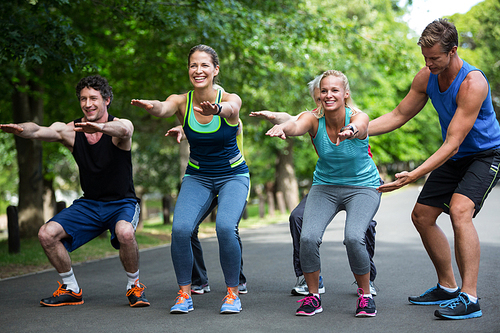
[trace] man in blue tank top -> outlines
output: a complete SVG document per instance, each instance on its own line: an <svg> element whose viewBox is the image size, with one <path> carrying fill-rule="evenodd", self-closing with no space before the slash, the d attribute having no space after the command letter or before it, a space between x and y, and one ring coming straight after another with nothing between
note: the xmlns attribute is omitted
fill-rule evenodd
<svg viewBox="0 0 500 333"><path fill-rule="evenodd" d="M480 243L472 219L480 210L487 196L498 180L498 169L500 161L500 129L492 104L489 83L483 73L460 58L457 53L458 41L458 32L453 24L444 19L438 19L429 24L424 30L418 42L427 65L419 71L413 81L409 93L393 111L370 122L369 135L377 135L389 132L403 125L419 112L430 98L438 114L442 130L443 143L439 149L414 171L398 173L394 182L380 186L379 191L388 192L413 182L431 172L412 212L412 219L437 273L438 284L421 295L408 297L411 303L421 305L440 304L440 309L435 311L435 316L447 319L464 319L482 316L477 296L477 284L480 256ZM449 213L454 233L456 258L462 281L462 288L458 288L453 272L450 247L445 235L435 222L441 212Z"/></svg>
<svg viewBox="0 0 500 333"><path fill-rule="evenodd" d="M48 127L38 125L32 122L0 125L0 129L27 139L32 139L50 142L60 142L71 151L79 168L79 177L84 196L74 201L72 205L58 213L40 228L38 236L41 244L49 260L61 277L62 283L52 296L40 300L40 305L52 307L83 304L82 291L78 284L73 271L69 253L108 230L111 234L111 244L115 249L119 249L120 257L128 279L126 296L131 307L141 307L150 305L144 294L144 286L139 281L139 255L135 234L140 208L133 186L131 152L133 125L128 119L119 119L108 114L108 108L113 98L112 89L105 78L97 75L82 78L76 87L76 93L84 116L68 123L56 122Z"/></svg>

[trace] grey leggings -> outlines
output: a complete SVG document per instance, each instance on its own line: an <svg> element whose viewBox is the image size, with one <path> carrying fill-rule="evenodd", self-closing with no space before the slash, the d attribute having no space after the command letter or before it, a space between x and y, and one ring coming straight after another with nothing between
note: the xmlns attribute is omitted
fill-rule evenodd
<svg viewBox="0 0 500 333"><path fill-rule="evenodd" d="M346 217L344 239L351 271L359 276L370 272L370 260L365 244L365 233L380 204L381 194L374 188L354 186L313 185L309 193L305 208L300 243L300 258L302 270L307 273L311 273L321 269L321 264L319 248L326 228L338 212L342 210L346 210Z"/></svg>

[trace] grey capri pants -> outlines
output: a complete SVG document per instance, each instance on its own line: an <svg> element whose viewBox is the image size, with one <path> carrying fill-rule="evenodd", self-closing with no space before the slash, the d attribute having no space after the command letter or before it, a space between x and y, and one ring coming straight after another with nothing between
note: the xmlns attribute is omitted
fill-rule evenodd
<svg viewBox="0 0 500 333"><path fill-rule="evenodd" d="M365 234L370 222L375 215L380 205L381 194L375 188L356 186L318 185L313 185L309 193L304 212L302 231L300 241L300 259L302 270L307 273L311 273L321 269L320 251L319 250L325 230L337 213L342 210L346 211L344 239L351 271L355 274L362 275L370 273L370 260L365 244Z"/></svg>

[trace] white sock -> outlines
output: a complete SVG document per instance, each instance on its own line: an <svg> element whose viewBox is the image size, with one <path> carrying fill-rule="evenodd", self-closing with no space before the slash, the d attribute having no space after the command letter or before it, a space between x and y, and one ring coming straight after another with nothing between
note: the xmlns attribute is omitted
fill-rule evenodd
<svg viewBox="0 0 500 333"><path fill-rule="evenodd" d="M78 294L80 292L80 288L77 282L72 267L71 270L68 272L63 273L59 273L60 276L62 280L62 284L66 284L66 289L70 290Z"/></svg>
<svg viewBox="0 0 500 333"><path fill-rule="evenodd" d="M372 295L373 294L363 294L363 297L366 298L373 298Z"/></svg>
<svg viewBox="0 0 500 333"><path fill-rule="evenodd" d="M452 293L458 290L458 287L454 288L451 288L445 287L439 284L440 288L441 288L446 291Z"/></svg>
<svg viewBox="0 0 500 333"><path fill-rule="evenodd" d="M126 272L126 273L128 280L127 286L127 290L131 289L136 283L136 281L138 286L139 282L139 269L137 272L133 273Z"/></svg>
<svg viewBox="0 0 500 333"><path fill-rule="evenodd" d="M477 303L478 299L478 298L466 293L466 294L471 302L473 303Z"/></svg>
<svg viewBox="0 0 500 333"><path fill-rule="evenodd" d="M320 294L318 293L313 293L313 295L317 297L319 300L320 298Z"/></svg>

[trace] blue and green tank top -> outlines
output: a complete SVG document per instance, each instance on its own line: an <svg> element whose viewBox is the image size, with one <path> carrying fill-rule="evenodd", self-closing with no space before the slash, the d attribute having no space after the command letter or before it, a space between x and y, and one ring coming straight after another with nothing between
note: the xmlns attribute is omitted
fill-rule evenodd
<svg viewBox="0 0 500 333"><path fill-rule="evenodd" d="M187 93L187 101L186 110L183 123L183 129L190 145L190 153L188 165L186 171L186 175L202 175L213 176L236 175L248 175L248 168L242 154L237 145L236 135L238 130L238 124L229 124L226 119L214 115L211 121L206 124L202 124L197 121L193 109L193 90ZM222 90L218 90L216 99L216 103L220 103L222 98Z"/></svg>

